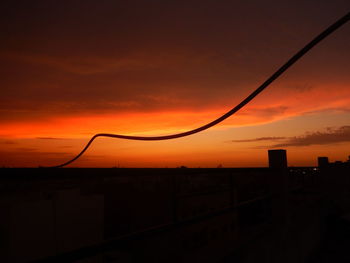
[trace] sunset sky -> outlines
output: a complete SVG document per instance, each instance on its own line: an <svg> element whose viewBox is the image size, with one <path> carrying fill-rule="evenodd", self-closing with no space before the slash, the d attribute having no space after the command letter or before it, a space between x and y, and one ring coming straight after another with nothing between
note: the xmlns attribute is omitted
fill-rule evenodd
<svg viewBox="0 0 350 263"><path fill-rule="evenodd" d="M150 1L8 1L2 5L0 20L1 34L0 63L0 166L13 167L32 167L61 164L78 153L95 133L115 133L131 135L164 135L197 127L206 123L226 112L248 95L298 50L319 33L350 10L350 0L240 1ZM250 167L267 165L267 149L280 148L286 149L290 166L316 165L317 156L329 156L331 161L347 159L350 154L350 22L319 44L246 107L219 125L199 134L180 139L158 142L145 142L98 138L84 156L68 167L175 167L183 165L190 167Z"/></svg>

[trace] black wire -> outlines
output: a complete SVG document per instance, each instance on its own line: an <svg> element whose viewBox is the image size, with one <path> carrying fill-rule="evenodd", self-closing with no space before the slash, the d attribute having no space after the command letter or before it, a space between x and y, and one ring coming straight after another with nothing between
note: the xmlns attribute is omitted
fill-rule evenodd
<svg viewBox="0 0 350 263"><path fill-rule="evenodd" d="M73 162L79 158L89 147L96 138L101 137L120 138L118 139L135 140L150 141L167 140L174 139L191 135L205 130L218 124L235 113L247 104L252 100L266 88L275 80L310 50L316 45L328 36L347 22L350 18L350 12L349 12L326 29L317 36L293 56L263 83L254 91L247 97L237 105L229 111L220 117L216 119L211 122L197 128L184 132L175 134L160 136L135 136L114 134L104 133L95 134L90 140L80 153L72 159L62 164L56 166L46 167L49 168L57 168L65 166Z"/></svg>

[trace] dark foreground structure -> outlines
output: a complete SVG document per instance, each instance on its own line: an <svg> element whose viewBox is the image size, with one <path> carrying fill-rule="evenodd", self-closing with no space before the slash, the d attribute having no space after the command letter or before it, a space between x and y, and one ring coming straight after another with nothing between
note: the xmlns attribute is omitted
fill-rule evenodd
<svg viewBox="0 0 350 263"><path fill-rule="evenodd" d="M288 167L285 150L271 150L269 154L269 168L243 168L191 169L187 168L165 169L85 169L81 168L63 169L0 169L0 262L196 262L337 262L348 262L339 251L345 251L350 242L347 235L350 231L347 215L350 209L350 163L329 163L327 158L319 158L319 167Z"/></svg>

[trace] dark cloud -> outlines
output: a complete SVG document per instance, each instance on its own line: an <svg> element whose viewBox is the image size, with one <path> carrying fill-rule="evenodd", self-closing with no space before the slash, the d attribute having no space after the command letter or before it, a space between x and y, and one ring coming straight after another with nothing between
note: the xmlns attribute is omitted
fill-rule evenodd
<svg viewBox="0 0 350 263"><path fill-rule="evenodd" d="M39 155L44 156L50 155L53 156L60 156L71 155L71 153L61 152L48 152L41 151L37 152L38 157Z"/></svg>
<svg viewBox="0 0 350 263"><path fill-rule="evenodd" d="M286 137L261 137L259 138L250 139L240 140L233 140L230 142L251 142L268 141L274 141L279 140L286 139Z"/></svg>
<svg viewBox="0 0 350 263"><path fill-rule="evenodd" d="M63 140L63 138L51 137L36 137L36 139L45 140Z"/></svg>
<svg viewBox="0 0 350 263"><path fill-rule="evenodd" d="M19 147L15 149L19 152L35 152L39 149L36 148L26 147Z"/></svg>
<svg viewBox="0 0 350 263"><path fill-rule="evenodd" d="M278 144L273 145L274 149L276 147L303 146L318 145L324 145L345 142L350 142L350 126L343 126L336 129L331 128L327 128L327 130L322 132L318 131L319 132L314 132L308 133L302 136L288 138L286 142Z"/></svg>
<svg viewBox="0 0 350 263"><path fill-rule="evenodd" d="M18 144L18 142L10 140L0 140L0 142L1 144L12 145Z"/></svg>
<svg viewBox="0 0 350 263"><path fill-rule="evenodd" d="M256 148L271 148L290 147L294 147L316 145L323 145L339 143L346 142L350 142L350 126L344 126L337 128L326 128L325 131L309 132L304 135L300 136L290 137L263 137L250 139L236 140L232 140L232 142L249 142L270 141L274 141L285 140L282 142L277 144L266 146L259 146Z"/></svg>

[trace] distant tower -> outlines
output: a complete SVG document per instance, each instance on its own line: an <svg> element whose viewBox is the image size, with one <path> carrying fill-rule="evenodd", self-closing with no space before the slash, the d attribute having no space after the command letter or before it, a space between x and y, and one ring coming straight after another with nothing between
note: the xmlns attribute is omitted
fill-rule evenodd
<svg viewBox="0 0 350 263"><path fill-rule="evenodd" d="M281 230L281 238L280 240L282 253L287 254L288 227L290 219L289 202L289 188L288 183L289 181L286 150L280 149L274 150L268 150L269 166L269 179L270 193L272 194L271 207L271 217L273 225L279 225Z"/></svg>
<svg viewBox="0 0 350 263"><path fill-rule="evenodd" d="M318 157L318 167L321 168L327 167L329 164L329 162L328 157Z"/></svg>
<svg viewBox="0 0 350 263"><path fill-rule="evenodd" d="M283 169L287 168L287 161L286 150L281 149L278 149L274 150L268 150L269 163L269 167L275 169Z"/></svg>

